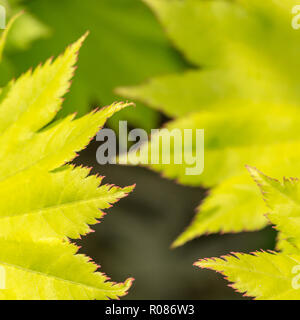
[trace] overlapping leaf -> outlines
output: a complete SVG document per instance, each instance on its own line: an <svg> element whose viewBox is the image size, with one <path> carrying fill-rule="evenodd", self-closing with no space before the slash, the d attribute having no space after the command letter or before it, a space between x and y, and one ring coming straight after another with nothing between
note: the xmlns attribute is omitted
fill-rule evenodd
<svg viewBox="0 0 300 320"><path fill-rule="evenodd" d="M300 291L293 287L293 280L296 275L292 273L294 267L300 265L300 254L288 255L283 253L261 252L257 252L252 254L241 254L239 253L221 258L205 259L195 263L197 267L208 268L224 274L229 281L233 282L232 287L247 296L254 297L261 300L300 300Z"/></svg>
<svg viewBox="0 0 300 320"><path fill-rule="evenodd" d="M111 282L107 282L108 278L102 273L96 272L97 266L89 261L86 256L76 254L78 249L73 245L52 239L53 240L34 242L0 241L1 245L0 256L1 261L0 266L5 268L5 280L6 290L0 290L0 299L15 300L91 300L117 299L125 294L132 284L132 279L128 279L126 282L117 284Z"/></svg>
<svg viewBox="0 0 300 320"><path fill-rule="evenodd" d="M300 214L300 194L299 179L285 178L282 183L263 174L259 171L253 168L249 167L249 171L259 187L266 203L269 208L267 216L271 223L274 224L279 233L278 243L280 252L258 252L251 254L245 254L235 253L232 255L217 258L201 260L194 265L204 268L208 268L224 274L229 281L233 283L232 287L240 292L252 297L259 299L292 299L299 300L300 296L299 285L298 281L299 277L298 273L300 269L300 252L299 248L300 240L299 226Z"/></svg>
<svg viewBox="0 0 300 320"><path fill-rule="evenodd" d="M249 168L250 171L253 177L260 189L265 202L271 210L267 215L267 216L271 223L275 225L277 230L279 231L278 244L278 248L286 252L293 252L300 249L300 234L299 230L300 212L300 188L299 179L285 178L281 184L278 180L269 177L256 170Z"/></svg>
<svg viewBox="0 0 300 320"><path fill-rule="evenodd" d="M75 239L91 231L89 225L96 224L103 214L99 209L107 209L114 203L121 198L125 197L127 193L131 192L132 187L124 188L123 189L108 185L100 185L102 178L94 176L88 176L90 169L82 168L65 167L64 169L54 173L48 173L43 170L34 170L18 176L1 183L0 186L2 198L6 200L0 203L0 237L5 238L10 238L13 233L15 239L20 239L29 238L35 240L54 237L61 238L68 237ZM29 184L30 188L23 188ZM18 190L17 197L15 191Z"/></svg>
<svg viewBox="0 0 300 320"><path fill-rule="evenodd" d="M63 97L70 87L70 80L73 75L78 51L86 35L67 48L65 52L54 61L50 60L33 71L29 71L2 89L0 99L0 188L1 192L0 217L1 267L5 270L5 290L0 290L0 297L4 299L101 299L116 298L125 295L131 284L132 278L121 284L114 284L103 274L96 271L97 267L88 262L88 258L82 255L76 255L77 248L68 243L68 238L76 239L90 231L89 225L95 224L103 215L102 211L131 192L133 187L121 188L109 185L101 185L102 177L90 176L89 169L67 165L75 156L77 152L83 149L96 134L108 118L129 104L117 103L74 120L75 114L59 121L53 121L62 104Z"/></svg>
<svg viewBox="0 0 300 320"><path fill-rule="evenodd" d="M263 216L263 205L244 168L247 163L258 167L268 174L275 176L287 174L300 175L299 160L299 149L300 143L298 126L299 116L299 86L298 75L300 68L299 59L297 54L300 50L300 34L291 27L291 11L296 2L291 0L282 2L270 0L209 1L197 0L144 0L154 11L174 44L197 68L182 73L158 77L139 87L127 88L120 88L119 92L128 97L139 99L177 119L168 124L168 128L205 129L205 164L204 173L200 176L186 176L185 166L161 165L151 167L168 177L190 185L200 185L213 188L199 209L194 221L173 245L177 246L205 233L224 232L235 232L245 230L256 230L266 225L267 221Z"/></svg>

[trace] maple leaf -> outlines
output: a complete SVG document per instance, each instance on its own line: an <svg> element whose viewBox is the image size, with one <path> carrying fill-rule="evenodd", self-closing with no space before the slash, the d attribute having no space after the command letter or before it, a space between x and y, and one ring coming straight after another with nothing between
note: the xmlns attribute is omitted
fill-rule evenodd
<svg viewBox="0 0 300 320"><path fill-rule="evenodd" d="M232 255L223 256L222 258L204 259L195 263L195 266L211 269L223 274L229 282L233 282L232 287L246 296L250 296L262 300L300 300L300 291L292 287L295 276L292 271L294 267L300 265L300 254L296 255L288 255L283 253L261 252L256 252L251 254L246 254L236 253Z"/></svg>
<svg viewBox="0 0 300 320"><path fill-rule="evenodd" d="M120 284L111 283L105 274L96 271L97 266L89 262L87 257L77 254L78 248L69 243L70 239L76 239L90 231L89 225L95 224L103 215L103 211L132 191L133 186L122 188L110 185L101 185L102 177L90 175L90 169L79 167L67 164L89 143L110 116L129 105L128 103L116 103L77 119L72 115L57 121L53 121L63 102L63 97L69 89L74 70L78 52L86 35L66 49L64 53L54 60L50 59L44 64L39 66L33 71L28 71L16 80L12 81L0 91L0 187L1 193L0 208L0 266L5 272L5 290L0 290L0 298L8 299L115 299L126 294L132 282L132 278ZM3 33L0 43L4 43L7 33Z"/></svg>
<svg viewBox="0 0 300 320"><path fill-rule="evenodd" d="M109 279L102 273L96 271L98 266L90 262L88 257L77 253L78 248L70 243L60 241L56 239L49 239L36 242L16 241L0 240L2 249L0 251L1 265L5 270L5 289L0 291L0 299L13 300L96 300L117 299L125 295L132 283L132 279L128 279L123 283L114 283L107 281Z"/></svg>
<svg viewBox="0 0 300 320"><path fill-rule="evenodd" d="M277 248L285 252L297 252L300 248L300 234L299 230L300 222L300 184L298 179L292 178L284 178L282 183L275 179L269 177L254 168L248 167L249 170L253 178L259 187L265 202L271 211L267 213L268 220L275 226L279 233L277 244Z"/></svg>
<svg viewBox="0 0 300 320"><path fill-rule="evenodd" d="M287 299L291 299L300 300L300 294L297 274L300 269L300 234L299 230L300 212L300 185L298 179L288 178L284 178L283 182L270 178L254 168L247 167L259 188L268 207L267 217L279 232L279 236L277 242L277 248L281 252L257 252L250 254L245 254L237 253L219 258L203 259L194 264L199 267L211 269L221 273L232 283L232 287L238 291L246 295L260 299L274 299L278 300Z"/></svg>
<svg viewBox="0 0 300 320"><path fill-rule="evenodd" d="M195 67L185 72L157 77L140 86L128 88L119 88L118 92L124 96L140 100L174 118L166 128L191 129L205 129L205 166L202 175L188 176L186 172L187 164L177 165L170 164L150 165L151 168L162 173L166 177L175 179L184 184L211 188L209 194L198 209L194 221L173 243L174 248L204 234L222 232L254 231L262 228L268 223L263 214L264 206L244 167L247 164L254 165L272 176L300 175L299 158L299 101L298 78L300 62L296 53L300 50L299 35L291 26L291 10L296 1L291 0L282 2L269 0L265 1L253 0L225 1L177 0L145 0L155 13L173 43ZM193 153L197 149L193 146Z"/></svg>

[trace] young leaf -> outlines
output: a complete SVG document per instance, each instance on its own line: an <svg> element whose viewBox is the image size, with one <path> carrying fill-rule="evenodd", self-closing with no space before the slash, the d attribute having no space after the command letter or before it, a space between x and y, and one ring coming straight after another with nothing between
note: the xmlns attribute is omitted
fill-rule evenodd
<svg viewBox="0 0 300 320"><path fill-rule="evenodd" d="M104 215L101 210L109 208L112 204L125 196L132 191L132 187L122 188L124 189L109 185L101 185L101 177L89 176L90 169L83 168L75 168L68 166L57 172L50 173L43 170L35 170L4 182L0 183L0 192L4 201L0 202L0 238L9 238L12 233L15 239L22 239L26 238L36 240L50 238L61 238L68 237L73 239L77 239L91 231L89 225L95 224ZM16 198L15 190L18 190L18 197ZM30 188L24 188L27 184Z"/></svg>
<svg viewBox="0 0 300 320"><path fill-rule="evenodd" d="M173 242L172 247L176 248L199 236L221 232L225 233L232 232L241 232L247 230L256 230L264 228L268 222L263 214L265 211L265 205L263 201L260 197L259 190L250 184L251 180L248 176L230 178L208 192L208 195L204 202L196 209L196 215L193 221L179 237Z"/></svg>
<svg viewBox="0 0 300 320"><path fill-rule="evenodd" d="M182 245L187 241L206 233L252 231L263 227L268 223L263 215L261 199L257 195L257 190L251 185L244 166L249 163L261 168L270 175L279 176L286 174L300 175L299 158L299 102L298 75L300 68L300 61L295 53L300 50L299 35L291 26L291 8L297 3L293 0L281 2L253 0L226 1L172 0L144 0L153 9L173 43L195 67L183 73L158 77L138 87L118 89L123 95L140 100L176 119L169 124L168 128L176 128L205 129L205 163L204 172L200 175L188 176L185 170L187 165L149 165L153 169L160 172L165 176L189 185L201 185L212 188L208 196L197 211L196 218L183 234L175 241L174 246ZM278 46L286 48L283 53Z"/></svg>
<svg viewBox="0 0 300 320"><path fill-rule="evenodd" d="M0 300L12 300L92 300L117 299L125 294L131 285L133 279L128 279L126 282L117 284L109 282L107 277L103 274L96 272L97 266L89 261L89 258L83 255L77 254L78 248L68 243L64 243L58 240L53 239L48 241L30 242L24 241L20 242L9 240L0 240L0 244L1 248L0 253L1 267L5 268L5 289L0 291Z"/></svg>
<svg viewBox="0 0 300 320"><path fill-rule="evenodd" d="M50 60L33 71L29 71L15 81L11 81L1 92L0 101L0 190L2 196L0 202L0 265L5 271L5 289L0 291L0 298L5 299L115 299L126 294L133 280L129 278L125 283L115 284L109 281L105 275L96 271L97 267L88 262L88 258L77 254L77 248L68 243L68 238L78 238L91 230L89 226L96 223L103 215L102 209L106 209L132 191L133 187L120 188L110 185L101 185L102 178L89 175L89 169L66 165L88 144L109 117L130 104L117 103L74 120L75 114L58 121L52 122L61 106L63 97L70 87L70 81L73 75L78 51L86 36L83 36L54 61Z"/></svg>
<svg viewBox="0 0 300 320"><path fill-rule="evenodd" d="M238 291L252 297L259 299L295 299L299 300L300 296L298 280L299 276L297 274L300 269L300 232L299 234L300 202L299 181L296 179L284 179L282 183L277 180L270 178L254 168L248 166L248 169L258 186L269 209L267 216L271 223L274 224L279 233L278 242L278 248L282 252L258 252L250 254L245 254L235 253L232 255L219 258L201 260L194 265L214 270L221 273L227 277L228 281L233 282L232 287Z"/></svg>
<svg viewBox="0 0 300 320"><path fill-rule="evenodd" d="M33 71L30 70L15 81L12 81L3 89L4 95L1 102L2 112L0 119L0 133L9 136L12 131L16 132L19 140L29 137L36 131L42 128L53 119L60 108L62 103L62 98L66 93L70 86L70 81L73 76L75 68L74 66L77 60L77 55L78 51L86 37L85 35L67 49L64 54L57 58L53 63L51 58L43 66L40 66Z"/></svg>
<svg viewBox="0 0 300 320"><path fill-rule="evenodd" d="M293 280L296 275L292 272L294 267L300 265L300 254L296 255L287 255L282 253L256 252L251 254L234 253L233 255L223 256L222 258L204 259L194 264L199 267L211 269L223 274L229 282L233 282L232 287L239 292L243 293L247 296L254 297L261 300L300 300L300 291L293 287Z"/></svg>

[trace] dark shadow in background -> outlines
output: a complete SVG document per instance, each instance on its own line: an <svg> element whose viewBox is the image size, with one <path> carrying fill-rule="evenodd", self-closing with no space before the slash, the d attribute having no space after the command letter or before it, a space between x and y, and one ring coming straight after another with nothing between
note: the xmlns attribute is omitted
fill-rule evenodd
<svg viewBox="0 0 300 320"><path fill-rule="evenodd" d="M200 188L193 188L179 185L171 181L164 179L157 174L143 168L112 165L99 166L96 161L96 152L99 142L93 141L87 149L80 154L74 163L94 167L92 173L99 173L106 176L104 183L111 183L122 186L137 184L135 191L109 209L101 223L93 227L95 231L78 242L83 248L81 252L88 254L101 266L101 271L106 272L115 281L123 281L129 276L135 278L135 282L126 299L241 299L242 295L236 293L230 288L221 276L211 271L201 270L193 266L194 262L200 258L219 256L233 251L250 252L259 249L272 249L274 245L275 232L270 228L260 232L229 235L214 235L202 237L174 250L170 250L170 244L184 229L192 220L195 210L204 195L204 191Z"/></svg>

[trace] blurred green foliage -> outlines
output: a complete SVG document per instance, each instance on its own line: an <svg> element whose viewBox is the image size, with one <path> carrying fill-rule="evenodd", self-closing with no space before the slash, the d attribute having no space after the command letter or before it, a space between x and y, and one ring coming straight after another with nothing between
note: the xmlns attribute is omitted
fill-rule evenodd
<svg viewBox="0 0 300 320"><path fill-rule="evenodd" d="M27 14L18 23L12 31L11 37L19 45L19 49L28 49L28 42L33 45L27 50L15 50L16 46L9 48L5 66L5 73L17 75L44 60L50 55L57 55L66 45L80 36L89 29L90 35L85 44L81 54L78 72L73 83L72 92L67 95L64 107L64 114L76 111L80 115L84 114L92 107L109 104L116 100L123 99L114 94L114 89L118 86L134 85L154 75L167 73L181 70L184 63L181 58L168 42L153 14L141 0L63 0L31 0L15 1L11 2L14 11L24 8ZM135 109L122 111L110 124L116 126L118 118L126 119L133 125L149 129L157 126L160 114L139 103ZM32 31L25 33L26 29Z"/></svg>
<svg viewBox="0 0 300 320"><path fill-rule="evenodd" d="M50 33L50 29L48 28L36 18L28 12L24 12L19 0L0 0L0 5L4 6L6 10L6 24L8 28L9 19L19 13L23 13L13 22L13 27L6 31L10 34L6 40L5 47L6 53L29 49L31 45L35 40L47 37ZM14 76L15 78L18 74L18 73L13 62L7 55L3 62L1 60L0 69L0 85L3 86Z"/></svg>
<svg viewBox="0 0 300 320"><path fill-rule="evenodd" d="M168 128L191 129L205 129L205 169L202 175L186 176L185 165L151 165L150 167L166 176L188 185L200 185L211 189L209 194L198 209L196 217L189 226L173 245L179 246L196 237L210 233L252 231L260 229L268 224L264 216L265 208L259 196L259 192L253 184L245 169L246 164L255 166L269 175L276 177L285 175L298 176L300 171L299 160L300 141L299 130L299 104L300 32L292 28L292 8L297 4L296 0L275 1L269 0L206 1L202 0L145 0L153 10L172 41L190 63L197 67L178 73L156 77L142 85L128 88L121 88L117 91L129 98L146 102L155 109L160 110L176 120L168 124ZM197 143L193 142L193 153Z"/></svg>

